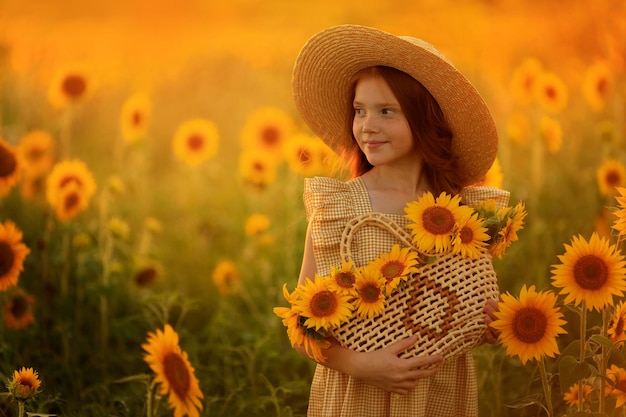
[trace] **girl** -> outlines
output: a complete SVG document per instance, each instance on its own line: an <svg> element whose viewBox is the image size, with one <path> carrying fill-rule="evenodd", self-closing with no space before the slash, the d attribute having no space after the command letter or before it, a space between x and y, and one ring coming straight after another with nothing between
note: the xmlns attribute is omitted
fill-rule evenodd
<svg viewBox="0 0 626 417"><path fill-rule="evenodd" d="M404 227L408 223L403 211L408 202L416 200L425 192L463 195L471 189L470 185L480 181L492 164L497 152L497 135L493 121L484 101L468 81L432 46L418 39L395 36L372 28L352 25L343 25L322 31L306 43L299 55L294 69L293 82L295 103L303 119L314 132L337 152L352 162L353 178L347 182L326 178L305 179L305 204L309 221L300 278L301 284L307 278L328 274L332 265L342 265L339 250L341 235L347 223L356 216L369 212L382 213ZM469 351L445 360L441 355L425 355L406 358L398 356L417 342L417 336L412 336L371 352L360 352L344 347L330 337L330 348L324 350L325 361L317 366L311 389L308 413L309 417L426 416L477 416L477 391L472 357ZM353 257L357 266L368 262L397 243L394 236L372 227L359 235ZM508 193L491 191L491 197L506 205ZM491 299L485 311L492 312L495 304ZM495 335L486 334L486 338L491 341Z"/></svg>

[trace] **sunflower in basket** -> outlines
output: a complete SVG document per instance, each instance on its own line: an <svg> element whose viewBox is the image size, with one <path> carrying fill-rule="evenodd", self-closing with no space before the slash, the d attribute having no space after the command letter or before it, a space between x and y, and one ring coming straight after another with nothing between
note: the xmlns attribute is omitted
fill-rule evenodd
<svg viewBox="0 0 626 417"><path fill-rule="evenodd" d="M355 317L370 319L385 313L385 301L395 291L405 289L405 283L412 274L419 272L419 266L434 261L437 257L451 253L476 260L486 254L501 258L507 248L518 239L517 233L522 227L526 213L522 202L514 207L497 208L495 200L488 200L475 206L463 205L459 196L453 196L443 193L436 198L428 192L415 202L409 202L405 208L406 217L411 221L407 227L413 247L402 247L397 243L390 251L382 254L366 265L356 269L351 261L343 261L341 265L333 266L329 276L315 276L313 280L308 278L289 293L285 284L283 288L284 297L291 307L274 307L275 314L282 318L291 344L295 347L303 346L308 356L319 362L325 361L323 350L331 344L326 338L330 332Z"/></svg>

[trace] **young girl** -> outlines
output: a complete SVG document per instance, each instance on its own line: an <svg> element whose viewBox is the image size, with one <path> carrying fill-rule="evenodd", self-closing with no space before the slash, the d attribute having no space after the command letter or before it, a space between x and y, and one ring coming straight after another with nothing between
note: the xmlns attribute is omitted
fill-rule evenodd
<svg viewBox="0 0 626 417"><path fill-rule="evenodd" d="M408 224L404 211L406 203L417 200L424 192L464 195L470 185L480 181L492 164L497 152L497 135L493 120L482 98L462 74L458 72L440 52L419 39L395 36L372 28L343 24L320 32L307 42L300 53L294 68L293 81L295 103L302 117L315 134L353 164L353 179L345 183L329 178L313 178L305 180L305 204L309 221L300 278L301 284L307 278L328 274L332 266L341 265L339 246L342 232L350 219L367 212L382 213L404 227ZM329 349L324 350L325 361L317 366L311 389L308 417L426 416L431 417L477 416L477 391L471 351L445 360L440 354L405 358L398 355L416 343L416 335L373 351L359 352L344 347L331 337ZM356 266L367 263L397 243L396 237L373 227L359 236L353 256ZM509 194L503 192L490 197L506 202ZM485 310L493 311L493 299ZM486 339L493 340L493 334L486 334Z"/></svg>

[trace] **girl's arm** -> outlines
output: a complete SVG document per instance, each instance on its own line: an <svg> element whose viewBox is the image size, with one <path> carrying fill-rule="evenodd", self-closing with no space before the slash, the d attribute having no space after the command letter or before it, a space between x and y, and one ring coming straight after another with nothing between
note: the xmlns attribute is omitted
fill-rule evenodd
<svg viewBox="0 0 626 417"><path fill-rule="evenodd" d="M327 359L322 365L341 372L390 392L405 394L416 385L419 379L434 375L443 359L441 355L415 357L406 359L397 356L416 342L418 336L413 336L381 349L370 352L359 352L343 347L336 341L331 339L331 346L323 351ZM310 226L307 231L302 265L299 278L300 284L308 277L312 279L315 275L316 270ZM295 349L306 356L303 346Z"/></svg>

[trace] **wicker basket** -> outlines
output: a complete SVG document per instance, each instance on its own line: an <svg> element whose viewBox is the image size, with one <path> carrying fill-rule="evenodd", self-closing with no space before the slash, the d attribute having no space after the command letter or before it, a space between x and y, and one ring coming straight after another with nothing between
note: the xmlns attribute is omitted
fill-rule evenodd
<svg viewBox="0 0 626 417"><path fill-rule="evenodd" d="M417 343L402 353L401 357L440 354L447 358L469 351L479 343L485 330L483 307L487 299L497 299L499 293L496 273L493 268L491 256L487 255L475 260L452 254L437 257L435 262L420 266L419 271L410 277L404 290L396 291L387 300L385 312L371 320L355 317L332 332L341 345L357 351L370 351L379 349L399 340L415 334L419 336ZM368 213L352 220L345 228L341 242L341 255L344 260L352 260L350 249L352 240L360 228L367 225L377 226L395 235L401 243L414 249L409 233L387 217L378 213Z"/></svg>

